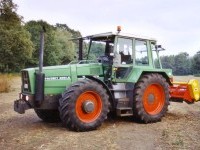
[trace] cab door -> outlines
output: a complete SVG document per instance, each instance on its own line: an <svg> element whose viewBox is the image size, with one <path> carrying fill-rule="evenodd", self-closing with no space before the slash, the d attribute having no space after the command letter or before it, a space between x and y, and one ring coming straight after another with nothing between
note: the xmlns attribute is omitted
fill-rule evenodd
<svg viewBox="0 0 200 150"><path fill-rule="evenodd" d="M134 39L130 38L122 37L117 37L115 43L114 53L113 66L113 78L115 82L126 82L128 78L128 77L131 72L133 65L133 43Z"/></svg>

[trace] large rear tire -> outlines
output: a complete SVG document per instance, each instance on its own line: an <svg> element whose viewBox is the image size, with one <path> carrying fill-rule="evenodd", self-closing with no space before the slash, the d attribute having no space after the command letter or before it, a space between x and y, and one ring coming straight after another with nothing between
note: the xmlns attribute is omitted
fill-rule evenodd
<svg viewBox="0 0 200 150"><path fill-rule="evenodd" d="M60 122L61 120L60 121L59 111L57 110L50 110L38 109L34 109L38 117L44 121L45 122L53 123L54 122Z"/></svg>
<svg viewBox="0 0 200 150"><path fill-rule="evenodd" d="M151 73L153 74L146 74L142 76L136 84L135 87L134 91L133 110L135 117L141 121L145 123L148 123L160 121L161 119L165 114L168 108L169 102L169 86L165 79L162 75L155 73Z"/></svg>
<svg viewBox="0 0 200 150"><path fill-rule="evenodd" d="M102 85L101 85L94 81L85 79L86 80L79 81L74 84L69 88L67 89L60 100L59 99L60 105L60 116L63 123L65 127L67 127L72 130L79 131L86 131L93 130L99 127L106 118L109 111L109 106L110 104L108 100L109 98L105 89L103 89Z"/></svg>

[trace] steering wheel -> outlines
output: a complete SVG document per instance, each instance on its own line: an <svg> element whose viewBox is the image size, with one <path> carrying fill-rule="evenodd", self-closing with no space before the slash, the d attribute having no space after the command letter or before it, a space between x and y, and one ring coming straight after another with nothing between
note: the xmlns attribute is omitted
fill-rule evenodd
<svg viewBox="0 0 200 150"><path fill-rule="evenodd" d="M103 63L109 63L109 57L105 55L101 56L100 56L97 58L98 62Z"/></svg>

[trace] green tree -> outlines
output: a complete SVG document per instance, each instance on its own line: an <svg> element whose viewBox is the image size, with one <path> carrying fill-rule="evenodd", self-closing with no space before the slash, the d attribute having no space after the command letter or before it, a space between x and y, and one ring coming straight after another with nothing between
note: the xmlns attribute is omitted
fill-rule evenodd
<svg viewBox="0 0 200 150"><path fill-rule="evenodd" d="M16 5L11 1L13 0L4 0L0 1L0 71L3 72L9 72L18 71L23 68L30 59L31 58L32 50L32 43L30 40L30 35L21 25L21 17L17 15L16 11L17 9L17 5Z"/></svg>
<svg viewBox="0 0 200 150"><path fill-rule="evenodd" d="M175 69L174 74L177 75L187 75L191 74L191 60L188 53L184 52L182 52L175 56Z"/></svg>
<svg viewBox="0 0 200 150"><path fill-rule="evenodd" d="M81 33L80 32L70 28L65 24L63 24L57 23L56 26L56 28L62 31L64 31L68 33L70 33L70 37L74 39L75 38L82 37ZM76 53L76 57L78 58L79 48L79 40L73 40L74 45L74 49ZM85 48L84 50L83 48L85 54L86 51ZM86 45L86 43L83 44ZM67 37L69 37L68 35Z"/></svg>
<svg viewBox="0 0 200 150"><path fill-rule="evenodd" d="M0 3L0 22L1 26L5 28L5 29L9 29L16 26L16 25L20 26L21 25L21 21L22 17L21 17L16 13L17 9L17 5L12 2L14 1L10 0L1 0Z"/></svg>
<svg viewBox="0 0 200 150"><path fill-rule="evenodd" d="M53 65L58 63L57 60L59 59L53 54L56 53L54 47L55 47L54 42L55 44L54 39L55 31L54 27L48 24L47 22L41 20L39 21L30 21L25 24L25 27L27 31L31 34L31 41L33 42L34 48L32 54L32 59L30 62L29 67L33 67L38 66L39 61L39 57L40 41L40 32L42 31L42 27L44 26L46 30L45 35L45 39L44 56L44 65Z"/></svg>
<svg viewBox="0 0 200 150"><path fill-rule="evenodd" d="M160 57L162 65L162 67L168 69L172 69L174 72L175 68L175 56L173 55L169 55L171 56L162 56Z"/></svg>
<svg viewBox="0 0 200 150"><path fill-rule="evenodd" d="M82 37L80 32L78 31L74 31L76 30L69 28L66 24L62 24L58 23L56 24L56 28L58 28L62 30L67 31L70 33L71 33L71 38L73 38Z"/></svg>
<svg viewBox="0 0 200 150"><path fill-rule="evenodd" d="M193 74L200 74L200 51L199 51L193 56L192 61L192 68Z"/></svg>
<svg viewBox="0 0 200 150"><path fill-rule="evenodd" d="M39 61L39 57L40 39L40 34L43 25L46 28L45 37L44 58L44 66L55 65L65 64L69 62L74 59L75 53L75 46L73 42L73 41L68 40L72 38L72 35L66 28L58 27L53 26L44 21L40 20L41 21L30 21L25 24L25 28L31 33L31 39L34 44L33 57L32 61L30 62L29 66L37 66Z"/></svg>
<svg viewBox="0 0 200 150"><path fill-rule="evenodd" d="M184 52L180 53L178 55L162 56L161 59L162 64L163 68L167 68L172 69L174 75L187 75L191 74L191 58L190 58L188 53Z"/></svg>
<svg viewBox="0 0 200 150"><path fill-rule="evenodd" d="M57 47L58 51L59 49L60 55L60 64L66 64L73 60L74 60L74 59L76 55L75 47L75 43L71 40L68 39L72 37L71 33L64 29L57 28L56 31L55 36Z"/></svg>

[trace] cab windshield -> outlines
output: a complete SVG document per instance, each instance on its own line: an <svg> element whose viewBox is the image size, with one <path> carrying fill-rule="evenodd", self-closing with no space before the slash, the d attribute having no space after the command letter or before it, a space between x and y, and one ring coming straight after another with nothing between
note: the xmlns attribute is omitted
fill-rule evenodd
<svg viewBox="0 0 200 150"><path fill-rule="evenodd" d="M99 61L100 61L101 57L109 57L111 52L112 53L113 53L114 45L114 36L110 36L112 37L101 37L91 38L90 41L85 43L86 44L88 48L87 53L85 56L86 58L84 59L91 60L95 60L95 59Z"/></svg>

